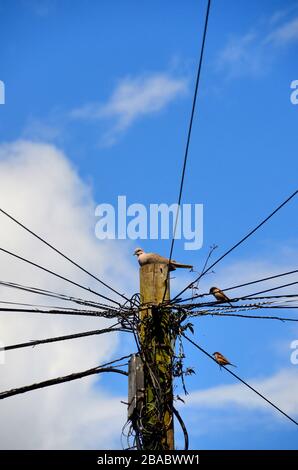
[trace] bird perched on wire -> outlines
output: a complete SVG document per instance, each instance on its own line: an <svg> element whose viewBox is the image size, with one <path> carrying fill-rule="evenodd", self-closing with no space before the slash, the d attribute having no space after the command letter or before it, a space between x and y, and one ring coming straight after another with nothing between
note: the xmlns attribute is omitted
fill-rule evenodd
<svg viewBox="0 0 298 470"><path fill-rule="evenodd" d="M193 266L191 265L179 263L174 260L170 260L158 254L152 253L147 253L141 248L136 248L133 255L137 256L140 266L142 266L148 264L162 264L169 265L169 270L172 271L176 269L177 268L182 268L193 269Z"/></svg>
<svg viewBox="0 0 298 470"><path fill-rule="evenodd" d="M230 300L222 290L217 287L211 287L209 293L210 294L212 294L219 302L223 302L229 303L229 305L233 307L233 306Z"/></svg>
<svg viewBox="0 0 298 470"><path fill-rule="evenodd" d="M233 365L231 366L238 367L230 362L228 359L219 352L214 352L213 355L214 358L219 365L222 366Z"/></svg>

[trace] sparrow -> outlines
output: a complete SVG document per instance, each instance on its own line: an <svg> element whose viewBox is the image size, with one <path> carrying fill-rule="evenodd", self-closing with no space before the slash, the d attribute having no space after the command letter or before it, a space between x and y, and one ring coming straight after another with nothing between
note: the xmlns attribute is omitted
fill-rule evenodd
<svg viewBox="0 0 298 470"><path fill-rule="evenodd" d="M224 366L231 365L235 367L237 367L237 366L229 362L230 361L219 352L215 352L214 351L213 356L217 363L221 366L223 365Z"/></svg>
<svg viewBox="0 0 298 470"><path fill-rule="evenodd" d="M137 256L140 267L141 266L148 264L164 264L169 265L169 270L172 271L176 269L177 268L184 268L193 269L193 266L176 262L175 260L170 260L158 254L152 253L147 253L141 248L136 248L134 252L134 256Z"/></svg>
<svg viewBox="0 0 298 470"><path fill-rule="evenodd" d="M209 293L210 294L211 294L220 302L225 302L229 303L229 305L233 307L232 302L231 304L230 299L226 296L224 292L217 287L211 287Z"/></svg>

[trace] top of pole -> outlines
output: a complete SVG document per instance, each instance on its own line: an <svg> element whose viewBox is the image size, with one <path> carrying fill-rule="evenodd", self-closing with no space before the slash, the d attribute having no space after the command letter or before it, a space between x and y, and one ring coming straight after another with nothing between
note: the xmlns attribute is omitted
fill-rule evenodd
<svg viewBox="0 0 298 470"><path fill-rule="evenodd" d="M168 274L168 265L159 263L155 263L153 264L147 264L140 267L140 282L141 304L159 305L164 301L170 301L170 292ZM163 296L166 288L166 293L165 297Z"/></svg>

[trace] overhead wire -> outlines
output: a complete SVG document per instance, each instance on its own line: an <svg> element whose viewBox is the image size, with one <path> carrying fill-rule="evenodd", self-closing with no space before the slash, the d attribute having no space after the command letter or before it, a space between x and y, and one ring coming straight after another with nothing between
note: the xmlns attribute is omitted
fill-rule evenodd
<svg viewBox="0 0 298 470"><path fill-rule="evenodd" d="M241 308L245 307L252 308L262 308L266 306L270 306L270 308L297 308L297 305L291 306L285 306L282 304L289 304L294 303L298 301L298 296L296 295L290 300L284 300L287 298L282 296L275 298L275 296L263 297L236 298L234 300L233 298L229 300L230 304L227 304L227 302L204 302L187 304L183 304L183 309L190 310L197 308L220 309L232 310ZM251 303L234 303L240 301L244 301L247 300L257 300L257 302ZM181 304L173 304L171 307L178 310L181 308Z"/></svg>
<svg viewBox="0 0 298 470"><path fill-rule="evenodd" d="M296 425L298 426L298 422L280 408L270 400L253 387L224 365L219 365L225 370L233 376L251 390L264 400L279 412ZM218 365L218 363L215 358L187 336L184 334L182 334L183 337L208 357L214 362Z"/></svg>
<svg viewBox="0 0 298 470"><path fill-rule="evenodd" d="M268 289L256 292L256 293L245 295L247 296L242 297L243 300L248 299L257 295L265 293L270 292L294 285L297 285L298 283L298 281L296 281L291 283L285 284Z"/></svg>
<svg viewBox="0 0 298 470"><path fill-rule="evenodd" d="M54 309L69 310L69 307L68 307L53 305L36 304L30 303L20 302L6 301L2 300L1 302L0 300L0 305L10 305L25 306L35 308L43 308Z"/></svg>
<svg viewBox="0 0 298 470"><path fill-rule="evenodd" d="M48 273L71 284L97 296L98 296L119 306L121 306L122 305L118 302L104 295L99 293L88 287L82 285L72 280L53 271L39 264L29 260L23 257L12 252L1 247L0 246L0 251L1 251L26 263L36 267L42 270L43 271Z"/></svg>
<svg viewBox="0 0 298 470"><path fill-rule="evenodd" d="M170 252L169 259L169 265L172 257L174 246L177 228L180 212L180 208L183 190L186 169L190 142L192 133L193 123L196 105L199 86L200 82L201 72L204 54L206 38L208 26L209 17L211 2L211 0L208 0L206 9L204 27L199 60L196 79L194 92L189 124L188 129L186 144L184 155L182 171L178 199L177 210L176 214L173 234L171 242ZM167 282L166 285L163 297L163 301L164 301L167 289Z"/></svg>
<svg viewBox="0 0 298 470"><path fill-rule="evenodd" d="M128 376L128 373L122 370L111 367L107 367L109 366L131 357L131 354L122 357L118 359L101 365L91 369L86 370L82 372L73 373L65 376L52 379L30 385L17 388L1 392L0 393L0 400L13 396L35 390L62 383L75 380L95 374L102 373L116 373ZM118 364L117 367L125 365Z"/></svg>
<svg viewBox="0 0 298 470"><path fill-rule="evenodd" d="M38 340L34 340L26 342L9 345L0 347L0 351L8 351L12 350L25 348L30 347L36 347L34 346L50 343L57 342L74 339L91 336L95 335L99 335L111 332L130 332L130 330L118 327L119 322L115 323L115 324L108 328L93 330L74 334L55 337Z"/></svg>
<svg viewBox="0 0 298 470"><path fill-rule="evenodd" d="M124 295L109 285L80 265L57 248L42 237L37 234L15 218L12 215L0 208L0 212L6 216L15 223L46 245L65 259L85 273L116 294L126 300L129 299Z"/></svg>
<svg viewBox="0 0 298 470"><path fill-rule="evenodd" d="M0 307L0 312L7 313L30 313L49 314L58 315L91 316L95 317L114 318L120 315L119 310L112 309L99 311L91 310L90 311L86 310L73 309L68 310L64 309L53 309L43 310L39 309L19 308Z"/></svg>
<svg viewBox="0 0 298 470"><path fill-rule="evenodd" d="M208 316L235 317L243 318L256 319L257 319L279 320L283 322L298 322L298 318L291 318L272 316L251 315L221 312L193 312L188 316L193 317Z"/></svg>
<svg viewBox="0 0 298 470"><path fill-rule="evenodd" d="M183 420L180 414L176 408L174 406L172 409L173 413L175 416L180 425L181 428L184 436L184 450L188 450L189 448L189 438L188 434L187 429Z"/></svg>
<svg viewBox="0 0 298 470"><path fill-rule="evenodd" d="M251 281L245 283L222 289L220 289L224 292L244 287L269 280L275 279L281 277L298 273L298 269L294 270L263 278ZM176 303L188 301L193 299L211 295L210 292L205 292L207 293L199 294L195 295L189 298L176 300Z"/></svg>
<svg viewBox="0 0 298 470"><path fill-rule="evenodd" d="M233 251L251 236L261 227L269 220L280 210L296 196L298 192L296 189L293 193L276 208L264 219L255 227L251 230L242 238L215 261L200 274L195 280L190 283L175 296L172 300L172 302L178 298L187 290L197 282L208 272L223 259L229 254Z"/></svg>
<svg viewBox="0 0 298 470"><path fill-rule="evenodd" d="M5 281L0 281L0 286L21 290L23 291L54 298L71 302L95 308L110 307L110 305L80 298L47 290L39 288L27 286L21 284ZM125 309L125 306L120 307Z"/></svg>

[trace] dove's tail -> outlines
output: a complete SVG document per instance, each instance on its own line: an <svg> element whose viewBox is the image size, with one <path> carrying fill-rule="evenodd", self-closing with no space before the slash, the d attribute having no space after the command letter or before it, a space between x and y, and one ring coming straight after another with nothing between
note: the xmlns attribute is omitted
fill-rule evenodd
<svg viewBox="0 0 298 470"><path fill-rule="evenodd" d="M193 269L193 266L191 265L183 264L172 261L171 264L176 268L182 268Z"/></svg>

